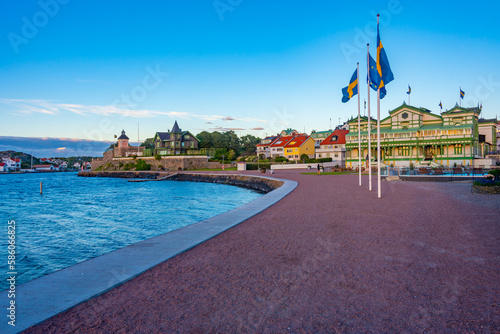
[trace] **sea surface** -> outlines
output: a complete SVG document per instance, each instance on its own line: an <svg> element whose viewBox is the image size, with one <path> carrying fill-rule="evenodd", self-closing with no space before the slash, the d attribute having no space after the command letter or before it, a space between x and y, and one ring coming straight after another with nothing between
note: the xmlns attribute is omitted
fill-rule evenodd
<svg viewBox="0 0 500 334"><path fill-rule="evenodd" d="M0 233L0 276L1 280L0 289L7 289L8 268L8 223L15 220L16 257L15 262L16 284L20 284L61 269L143 240L171 231L225 212L258 198L263 194L251 190L233 186L219 184L170 181L146 182L129 182L125 179L113 178L78 177L76 173L36 173L0 175L0 213L2 229ZM43 195L40 194L40 181L43 185Z"/></svg>

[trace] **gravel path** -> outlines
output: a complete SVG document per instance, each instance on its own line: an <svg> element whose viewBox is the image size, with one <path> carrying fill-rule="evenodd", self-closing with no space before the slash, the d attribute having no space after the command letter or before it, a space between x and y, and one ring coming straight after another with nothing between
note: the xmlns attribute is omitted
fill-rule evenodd
<svg viewBox="0 0 500 334"><path fill-rule="evenodd" d="M26 333L59 333L63 332L94 333L336 333L383 332L418 333L500 333L500 298L500 196L471 194L469 183L382 182L382 199L377 199L376 178L373 191L367 191L367 175L363 178L364 185L359 188L357 175L326 176L302 175L297 171L278 171L275 176L299 181L299 186L279 203L232 229L160 265L115 289L69 310L27 330Z"/></svg>

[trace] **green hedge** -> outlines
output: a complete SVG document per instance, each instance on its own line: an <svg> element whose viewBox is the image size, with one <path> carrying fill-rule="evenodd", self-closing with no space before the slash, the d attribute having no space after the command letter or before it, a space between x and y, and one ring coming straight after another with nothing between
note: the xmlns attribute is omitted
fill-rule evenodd
<svg viewBox="0 0 500 334"><path fill-rule="evenodd" d="M269 163L259 163L261 164L253 163L251 164L247 163L246 165L246 169L249 170L257 170L259 167L262 168L270 169L271 164Z"/></svg>

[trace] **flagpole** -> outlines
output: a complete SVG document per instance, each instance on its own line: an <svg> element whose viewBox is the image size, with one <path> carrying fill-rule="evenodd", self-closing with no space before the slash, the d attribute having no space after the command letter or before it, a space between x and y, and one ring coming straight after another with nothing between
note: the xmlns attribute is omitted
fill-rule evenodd
<svg viewBox="0 0 500 334"><path fill-rule="evenodd" d="M380 84L377 91L377 165L378 171L377 180L378 194L378 198L381 198L381 160L380 139ZM377 27L379 23L379 14L377 14ZM409 96L409 103L410 101L410 95L412 94L408 94ZM409 92L411 93L410 89Z"/></svg>
<svg viewBox="0 0 500 334"><path fill-rule="evenodd" d="M359 162L358 160L359 172L359 186L363 185L362 184L361 162L361 143L360 138L361 140L360 133L360 102L359 75L359 61L357 64L357 73L358 97L358 154Z"/></svg>
<svg viewBox="0 0 500 334"><path fill-rule="evenodd" d="M370 70L369 65L370 67L369 54L369 42L367 45L367 53L368 83L368 98L367 96L368 104L368 158L369 180L369 191L373 190L372 189L372 183L371 162L371 126L370 105Z"/></svg>
<svg viewBox="0 0 500 334"><path fill-rule="evenodd" d="M379 86L377 93L377 165L378 171L377 180L378 194L378 198L381 198L381 158L380 137L380 88Z"/></svg>

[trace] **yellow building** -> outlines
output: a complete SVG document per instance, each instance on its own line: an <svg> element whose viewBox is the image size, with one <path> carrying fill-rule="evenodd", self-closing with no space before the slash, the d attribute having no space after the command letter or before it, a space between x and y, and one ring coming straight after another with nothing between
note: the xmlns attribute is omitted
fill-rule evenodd
<svg viewBox="0 0 500 334"><path fill-rule="evenodd" d="M315 140L310 136L303 134L295 137L284 146L284 157L290 160L295 161L300 160L301 155L306 154L310 158L315 158Z"/></svg>

